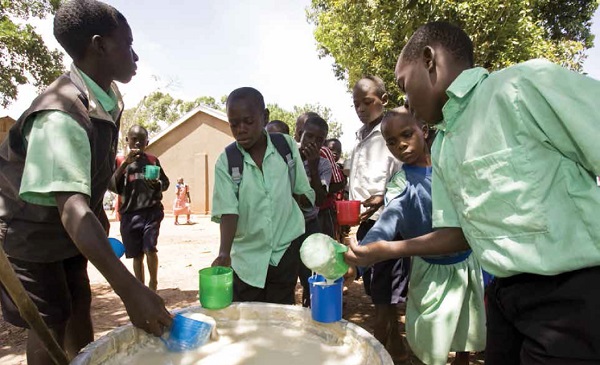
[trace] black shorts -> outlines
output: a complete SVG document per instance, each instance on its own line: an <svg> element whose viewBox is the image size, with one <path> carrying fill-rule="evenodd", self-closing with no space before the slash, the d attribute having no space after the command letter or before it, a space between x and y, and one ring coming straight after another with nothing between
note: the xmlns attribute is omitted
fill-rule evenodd
<svg viewBox="0 0 600 365"><path fill-rule="evenodd" d="M363 279L365 291L367 295L371 296L373 304L397 304L406 302L408 288L410 268L410 258L406 258L394 259L381 262L375 264L363 274Z"/></svg>
<svg viewBox="0 0 600 365"><path fill-rule="evenodd" d="M161 221L164 219L164 213L162 208L153 207L128 213L122 214L120 228L123 243L126 249L126 257L131 258L138 257L147 252L157 252L157 245Z"/></svg>
<svg viewBox="0 0 600 365"><path fill-rule="evenodd" d="M24 261L13 258L8 259L22 284L38 309L43 319L50 328L59 327L65 324L70 317L74 304L91 306L91 293L87 271L87 259L81 255L60 261L49 263L39 263ZM18 327L29 328L27 322L20 316L19 311L4 287L0 286L0 301L4 318L8 322Z"/></svg>
<svg viewBox="0 0 600 365"><path fill-rule="evenodd" d="M522 274L507 278L495 278L487 289L487 344L485 354L485 365L584 365L600 364L600 266L549 276Z"/></svg>
<svg viewBox="0 0 600 365"><path fill-rule="evenodd" d="M298 278L298 272L300 260L299 252L300 244L296 239L290 245L284 254L277 266L269 265L264 289L252 286L244 282L234 271L233 292L233 301L238 302L247 302L251 301L281 304L295 304L295 290Z"/></svg>

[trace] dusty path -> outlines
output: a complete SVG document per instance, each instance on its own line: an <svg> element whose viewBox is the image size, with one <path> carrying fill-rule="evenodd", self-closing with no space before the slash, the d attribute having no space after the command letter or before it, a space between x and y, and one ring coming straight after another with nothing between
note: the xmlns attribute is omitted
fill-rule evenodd
<svg viewBox="0 0 600 365"><path fill-rule="evenodd" d="M219 238L219 225L210 222L208 217L193 217L195 224L174 226L172 216L166 216L161 228L159 240L159 277L158 292L164 299L169 310L198 304L198 270L209 265L217 254ZM93 293L92 312L96 339L117 327L128 323L128 318L121 301L114 293L106 281L91 264L88 270ZM25 365L25 331L7 324L0 316L0 365ZM372 333L372 306L369 298L365 296L360 282L354 282L344 300L344 318L357 324ZM112 222L111 227L111 236L120 238L118 222ZM123 263L132 271L132 261L122 258ZM473 359L472 364L484 364L481 360Z"/></svg>

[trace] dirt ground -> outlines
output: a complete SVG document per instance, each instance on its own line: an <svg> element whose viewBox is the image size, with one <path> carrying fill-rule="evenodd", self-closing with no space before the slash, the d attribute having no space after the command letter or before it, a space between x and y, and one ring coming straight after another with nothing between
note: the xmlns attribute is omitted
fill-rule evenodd
<svg viewBox="0 0 600 365"><path fill-rule="evenodd" d="M204 216L192 217L195 224L174 226L173 217L167 215L162 225L159 240L159 277L158 292L164 300L169 310L198 305L198 270L210 265L218 250L219 234L218 225L210 222L209 218ZM114 293L106 281L91 264L88 270L93 294L92 313L96 339L106 334L115 328L127 324L129 320L123 305L119 298ZM371 333L373 332L373 308L369 298L364 293L362 282L356 281L350 287L344 298L344 318L362 327ZM5 322L0 317L0 365L25 365L25 331ZM111 236L120 238L118 222L111 222ZM471 355L471 365L484 364L479 355ZM132 262L123 258L124 263L132 273ZM418 360L414 359L413 364L420 364ZM296 293L300 295L300 285Z"/></svg>

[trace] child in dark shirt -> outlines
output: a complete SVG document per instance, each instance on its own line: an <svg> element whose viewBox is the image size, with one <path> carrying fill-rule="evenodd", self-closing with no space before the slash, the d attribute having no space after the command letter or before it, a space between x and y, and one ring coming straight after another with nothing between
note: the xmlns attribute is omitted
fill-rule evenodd
<svg viewBox="0 0 600 365"><path fill-rule="evenodd" d="M162 192L169 188L169 180L156 157L144 152L148 142L148 134L146 129L138 125L134 125L129 130L126 138L130 151L126 158L117 158L118 167L113 176L113 190L121 196L121 204L119 210L121 217L121 234L126 250L126 258L134 258L134 272L137 279L144 283L145 277L143 263L145 255L147 258L147 264L150 277L148 285L152 290L156 291L158 282L157 277L158 264L157 243L161 221L164 217L164 209L162 203ZM150 166L155 166L159 168L159 178L148 177L146 169Z"/></svg>

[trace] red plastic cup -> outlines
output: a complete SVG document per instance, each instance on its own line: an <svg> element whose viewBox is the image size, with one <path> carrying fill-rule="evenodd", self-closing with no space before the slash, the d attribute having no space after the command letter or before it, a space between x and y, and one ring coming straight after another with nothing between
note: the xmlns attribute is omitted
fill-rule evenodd
<svg viewBox="0 0 600 365"><path fill-rule="evenodd" d="M354 226L360 224L360 211L361 201L355 200L349 201L336 201L337 219L339 225L343 225Z"/></svg>

